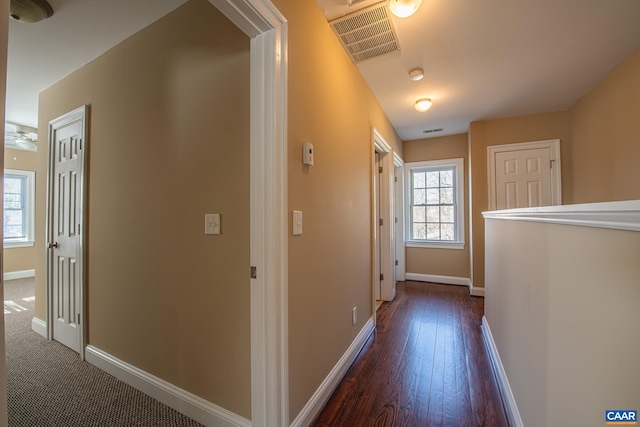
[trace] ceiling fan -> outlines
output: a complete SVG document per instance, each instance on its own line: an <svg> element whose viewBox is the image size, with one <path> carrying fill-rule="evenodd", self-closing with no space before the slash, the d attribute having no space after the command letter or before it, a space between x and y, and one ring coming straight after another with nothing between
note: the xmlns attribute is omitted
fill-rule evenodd
<svg viewBox="0 0 640 427"><path fill-rule="evenodd" d="M37 129L27 126L6 122L5 125L5 135L4 139L5 143L5 147L22 149L29 151L37 151L37 142L38 138Z"/></svg>

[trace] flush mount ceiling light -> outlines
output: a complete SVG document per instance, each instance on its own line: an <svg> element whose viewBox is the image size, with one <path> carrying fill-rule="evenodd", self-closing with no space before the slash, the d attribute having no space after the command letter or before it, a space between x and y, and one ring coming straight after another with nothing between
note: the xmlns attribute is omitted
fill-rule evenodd
<svg viewBox="0 0 640 427"><path fill-rule="evenodd" d="M45 0L11 0L10 5L10 15L12 19L22 22L33 23L41 21L48 18L53 15L53 10L50 4Z"/></svg>
<svg viewBox="0 0 640 427"><path fill-rule="evenodd" d="M423 0L390 0L389 5L391 12L396 16L400 18L405 18L410 16L414 14L418 9L422 1Z"/></svg>
<svg viewBox="0 0 640 427"><path fill-rule="evenodd" d="M418 99L415 103L415 109L420 112L425 112L431 108L432 104L432 102L430 98L420 98L422 99Z"/></svg>
<svg viewBox="0 0 640 427"><path fill-rule="evenodd" d="M418 68L416 69L414 69L409 72L409 78L413 81L417 81L421 80L424 76L424 72L422 69Z"/></svg>

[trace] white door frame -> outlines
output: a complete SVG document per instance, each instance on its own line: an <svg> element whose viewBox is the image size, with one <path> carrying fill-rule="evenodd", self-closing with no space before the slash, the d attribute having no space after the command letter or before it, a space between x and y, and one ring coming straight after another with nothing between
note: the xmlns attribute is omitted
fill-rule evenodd
<svg viewBox="0 0 640 427"><path fill-rule="evenodd" d="M381 299L385 301L392 301L395 297L395 269L394 246L394 229L392 225L394 216L393 203L393 182L394 158L391 147L374 127L372 133L372 148L371 152L372 170L375 166L375 154L380 153L380 165L383 171L379 175L380 193L380 201L374 197L372 233L373 237L373 259L374 271L372 279L373 304L375 304L375 286L377 282L376 272L380 272L383 278L381 282ZM380 255L374 253L379 242ZM382 227L378 225L381 218L383 220ZM373 169L373 173L380 173ZM381 210L378 210L378 202Z"/></svg>
<svg viewBox="0 0 640 427"><path fill-rule="evenodd" d="M519 143L508 144L492 146L487 147L489 198L489 210L496 210L497 205L496 194L496 181L495 177L496 171L496 162L495 160L497 153L513 151L518 151L549 148L551 162L551 195L552 205L562 205L561 164L560 139L554 139L552 140L547 140Z"/></svg>
<svg viewBox="0 0 640 427"><path fill-rule="evenodd" d="M85 268L85 254L87 231L85 227L87 222L86 213L87 192L85 171L87 165L88 137L88 106L84 105L49 122L48 131L48 144L47 193L46 216L46 233L47 245L55 240L53 235L54 213L53 209L54 187L55 180L52 175L56 171L54 154L58 151L54 150L55 138L55 131L58 127L81 120L83 131L83 146L79 153L81 157L79 161L78 180L80 184L79 194L80 200L80 211L79 215L80 227L78 258L79 268L79 282L80 320L78 324L79 346L77 350L81 360L85 359L86 336L84 326L87 320L86 316L85 283L86 285ZM46 263L46 299L47 339L52 340L54 324L52 304L53 304L53 265L52 253L47 246Z"/></svg>
<svg viewBox="0 0 640 427"><path fill-rule="evenodd" d="M394 152L394 187L395 197L394 204L395 226L394 234L395 248L395 259L396 263L395 270L395 281L406 281L406 266L405 249L404 240L405 242L404 213L404 187L405 183L404 176L404 160Z"/></svg>
<svg viewBox="0 0 640 427"><path fill-rule="evenodd" d="M251 39L250 137L251 247L251 266L256 268L256 276L250 279L251 293L251 372L252 425L282 427L289 426L288 413L288 290L287 155L287 29L286 19L269 0L208 0Z"/></svg>
<svg viewBox="0 0 640 427"><path fill-rule="evenodd" d="M208 0L251 38L251 252L251 265L257 268L257 277L250 280L251 292L251 353L252 425L289 426L288 422L287 283L287 159L286 155L287 107L287 31L286 20L269 0ZM1 388L6 391L6 380Z"/></svg>

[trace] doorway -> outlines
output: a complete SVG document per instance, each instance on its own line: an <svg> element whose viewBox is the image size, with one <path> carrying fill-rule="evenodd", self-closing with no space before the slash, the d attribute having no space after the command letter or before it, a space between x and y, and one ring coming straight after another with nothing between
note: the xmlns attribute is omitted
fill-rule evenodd
<svg viewBox="0 0 640 427"><path fill-rule="evenodd" d="M60 342L78 353L84 359L84 340L83 327L85 323L84 314L84 256L83 252L85 232L85 173L87 142L85 137L87 126L87 106L83 106L50 122L49 127L49 152L47 206L47 300L48 338Z"/></svg>
<svg viewBox="0 0 640 427"><path fill-rule="evenodd" d="M395 281L405 281L406 277L405 243L404 226L404 161L394 152L394 206L393 208L395 217L394 220L394 233L395 249L394 253L395 261Z"/></svg>
<svg viewBox="0 0 640 427"><path fill-rule="evenodd" d="M394 229L393 225L395 216L393 207L394 187L394 166L393 153L391 147L374 127L373 132L372 164L373 172L373 225L372 229L373 239L373 301L375 307L375 301L392 301L395 297L395 260Z"/></svg>
<svg viewBox="0 0 640 427"><path fill-rule="evenodd" d="M562 204L561 181L560 140L549 140L493 146L488 147L489 205L490 210L496 210L554 205Z"/></svg>

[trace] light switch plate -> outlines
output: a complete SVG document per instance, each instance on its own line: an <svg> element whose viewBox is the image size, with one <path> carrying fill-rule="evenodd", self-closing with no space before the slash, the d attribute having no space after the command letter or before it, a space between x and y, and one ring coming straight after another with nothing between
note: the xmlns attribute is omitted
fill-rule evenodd
<svg viewBox="0 0 640 427"><path fill-rule="evenodd" d="M205 214L205 234L217 235L221 234L220 214Z"/></svg>
<svg viewBox="0 0 640 427"><path fill-rule="evenodd" d="M300 211L293 211L293 234L294 236L298 235L302 235L302 212Z"/></svg>

